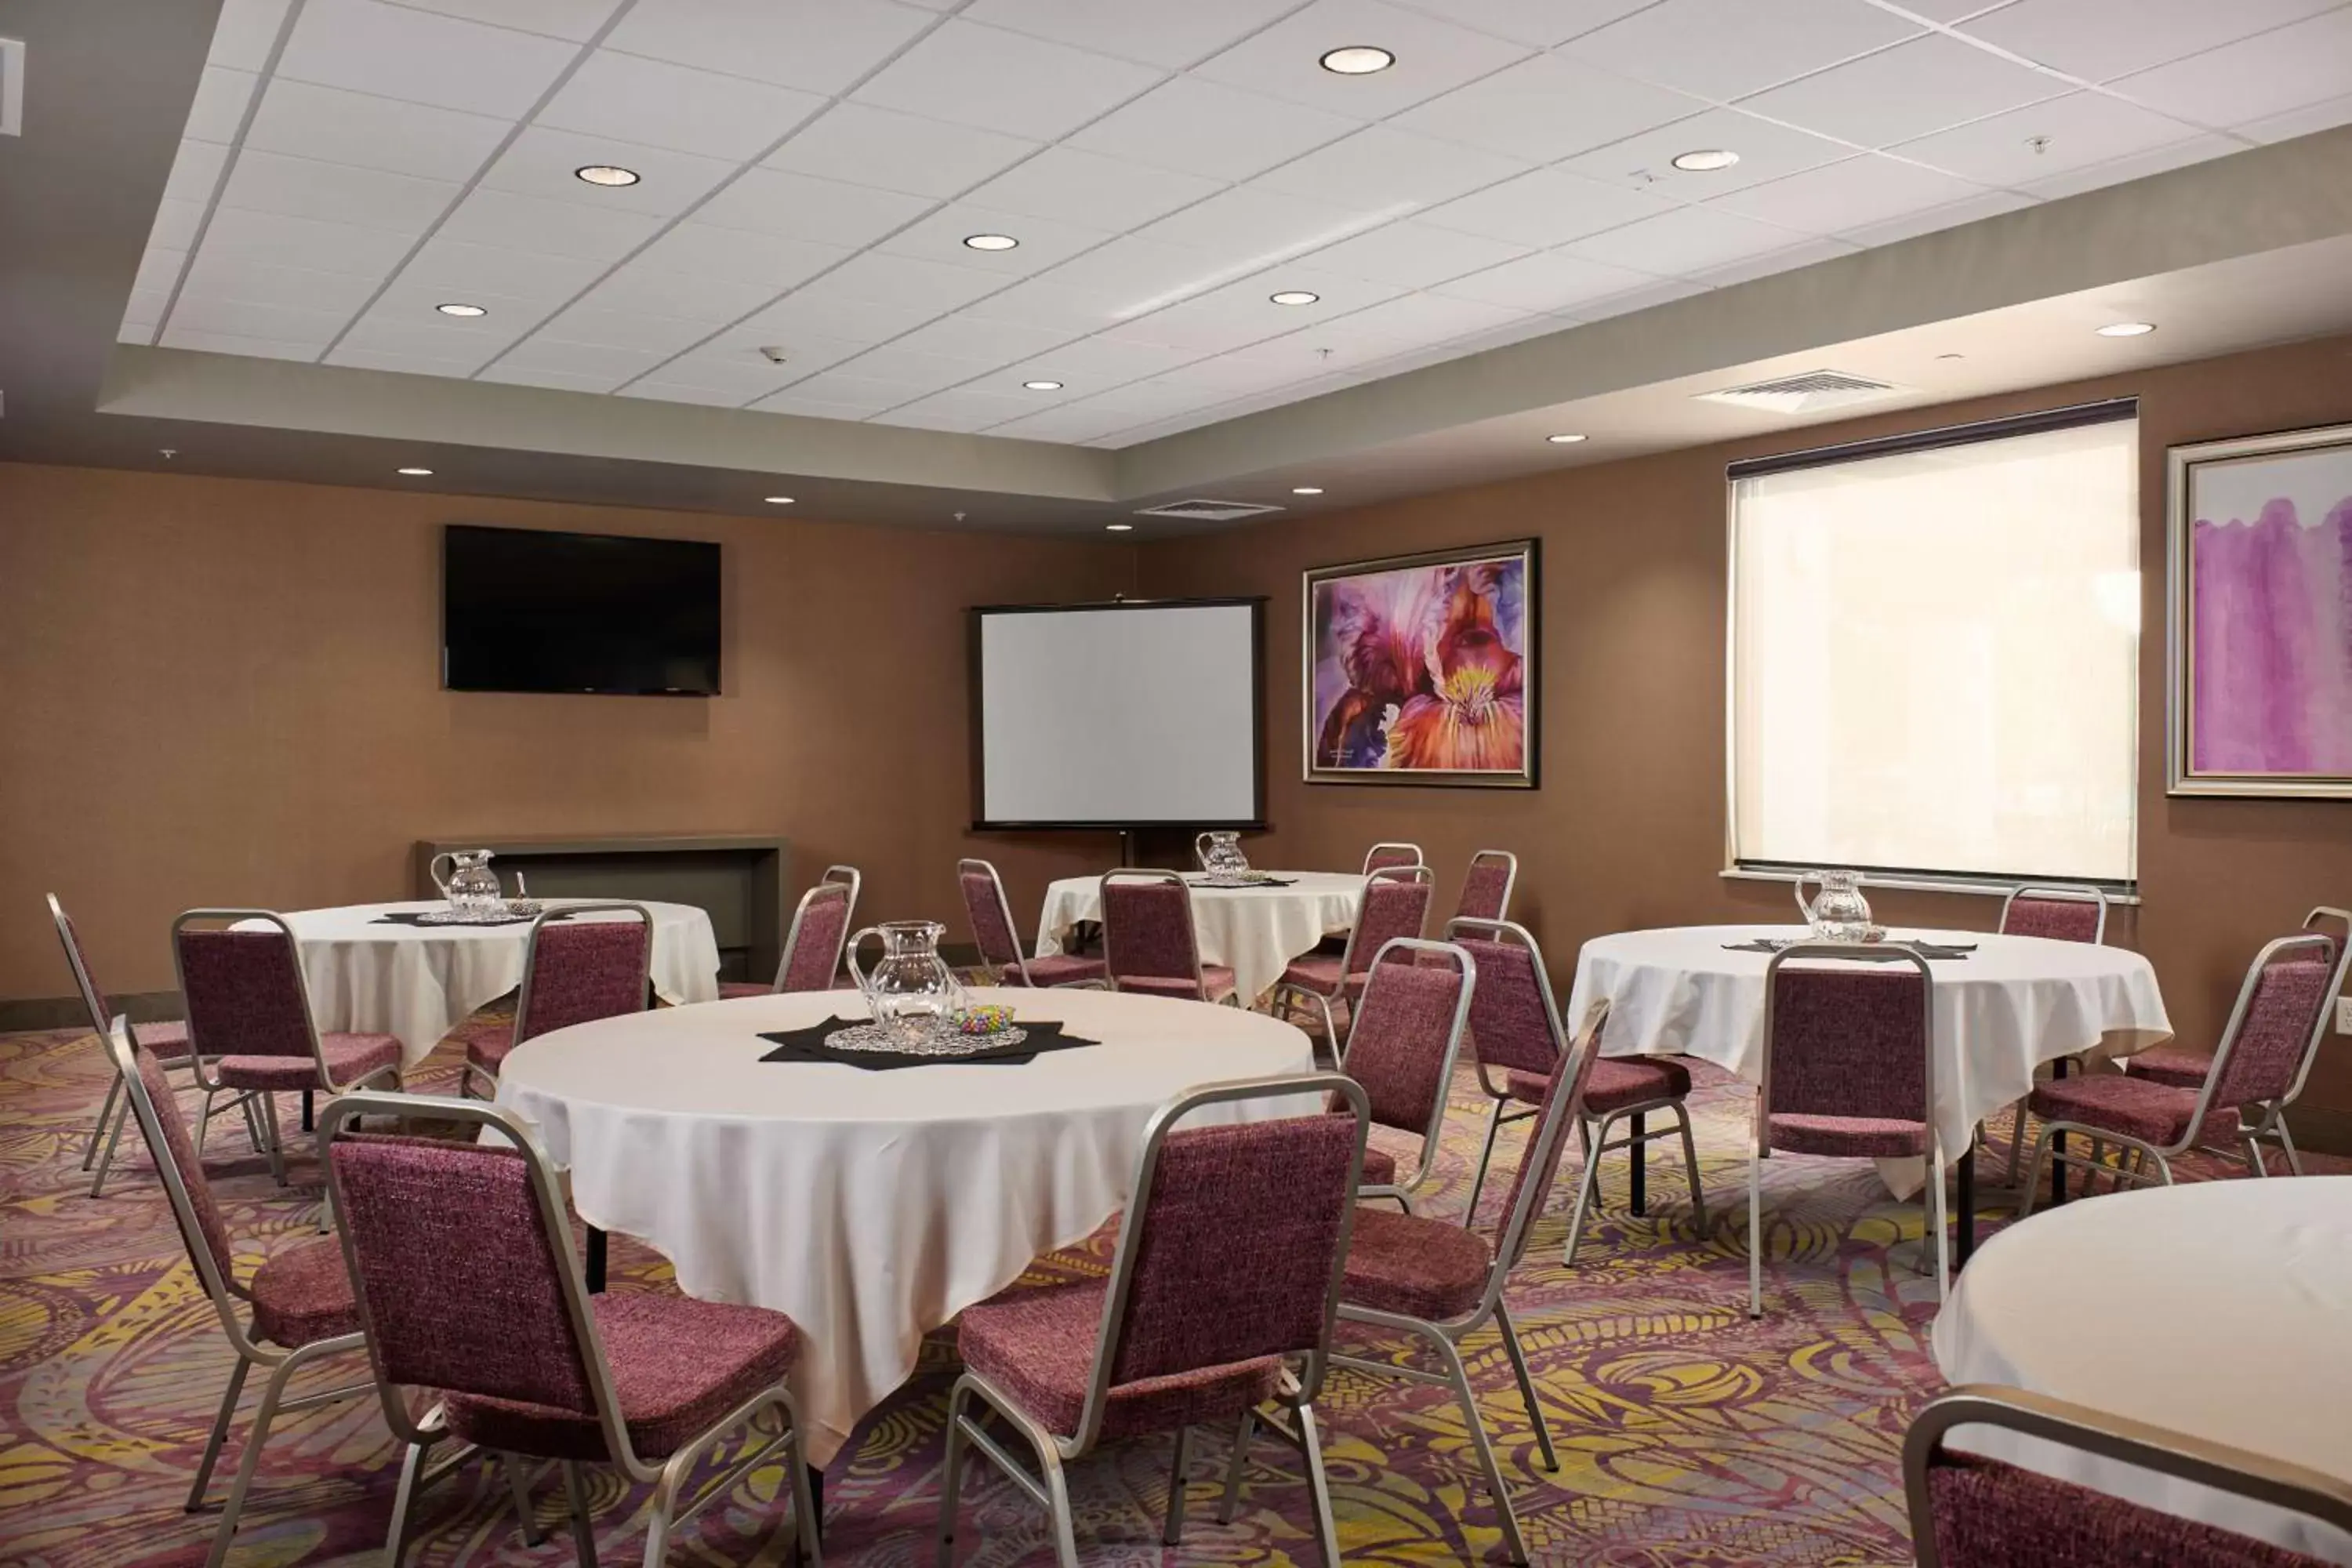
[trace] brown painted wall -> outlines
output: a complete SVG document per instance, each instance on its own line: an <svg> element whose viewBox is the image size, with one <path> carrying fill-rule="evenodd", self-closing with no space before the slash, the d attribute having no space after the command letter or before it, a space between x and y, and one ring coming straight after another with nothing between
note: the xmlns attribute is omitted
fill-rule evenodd
<svg viewBox="0 0 2352 1568"><path fill-rule="evenodd" d="M1794 916L1785 885L1723 880L1725 835L1726 463L1739 458L2125 395L2141 397L2144 621L2139 908L2111 922L2111 939L2140 947L2156 964L2180 1037L2210 1045L2255 948L2322 901L2352 907L2352 803L2168 799L2164 793L2164 452L2170 444L2352 420L2352 339L2337 339L1615 463L1143 548L1143 590L1155 595L1269 595L1268 835L1252 852L1265 865L1352 865L1377 838L1419 842L1440 871L1440 899L1451 900L1468 854L1482 847L1509 847L1521 857L1519 908L1564 979L1579 943L1598 933L1648 925ZM1313 565L1532 535L1542 539L1542 788L1530 792L1304 784L1299 774L1299 572ZM1873 905L1898 921L1990 927L1998 905L1979 896L1885 894ZM2324 1053L2305 1102L2352 1116L2352 1040Z"/></svg>
<svg viewBox="0 0 2352 1568"><path fill-rule="evenodd" d="M125 993L171 988L166 925L177 910L205 903L295 908L406 897L413 840L512 834L779 833L793 840L798 880L835 860L865 869L864 914L941 918L963 939L951 871L961 853L996 859L1017 908L1034 910L1049 878L1098 868L1112 847L1096 837L971 839L962 609L967 604L1100 597L1131 586L1134 555L1124 546L496 500L0 464L0 998L63 997L71 990L38 897L54 889L75 914L107 985ZM451 521L714 539L726 546L723 696L714 700L450 693L438 689L439 525Z"/></svg>

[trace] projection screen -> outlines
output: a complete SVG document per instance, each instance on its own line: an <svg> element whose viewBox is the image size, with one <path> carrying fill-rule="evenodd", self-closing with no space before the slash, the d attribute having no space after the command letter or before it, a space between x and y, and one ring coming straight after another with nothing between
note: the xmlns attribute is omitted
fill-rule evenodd
<svg viewBox="0 0 2352 1568"><path fill-rule="evenodd" d="M981 828L1183 826L1257 826L1263 818L1260 700L1263 599L1145 602L1062 606L989 606L972 610L975 826Z"/></svg>

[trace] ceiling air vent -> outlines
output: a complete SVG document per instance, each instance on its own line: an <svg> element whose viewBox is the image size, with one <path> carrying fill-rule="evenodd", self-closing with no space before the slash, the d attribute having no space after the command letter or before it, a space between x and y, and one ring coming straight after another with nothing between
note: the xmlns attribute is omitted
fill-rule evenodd
<svg viewBox="0 0 2352 1568"><path fill-rule="evenodd" d="M1697 395L1697 399L1786 415L1809 413L1880 399L1903 390L1894 384L1832 370L1819 370Z"/></svg>
<svg viewBox="0 0 2352 1568"><path fill-rule="evenodd" d="M1254 517L1285 510L1276 505L1195 498L1140 510L1137 515L1194 521L1223 522Z"/></svg>

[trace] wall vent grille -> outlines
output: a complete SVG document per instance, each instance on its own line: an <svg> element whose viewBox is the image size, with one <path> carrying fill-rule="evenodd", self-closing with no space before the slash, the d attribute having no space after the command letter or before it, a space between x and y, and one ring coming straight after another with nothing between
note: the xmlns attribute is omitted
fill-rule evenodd
<svg viewBox="0 0 2352 1568"><path fill-rule="evenodd" d="M1203 521L1231 521L1283 510L1276 505L1195 498L1140 510L1136 515Z"/></svg>
<svg viewBox="0 0 2352 1568"><path fill-rule="evenodd" d="M1895 384L1826 368L1697 395L1697 399L1787 415L1801 414L1881 399L1904 390Z"/></svg>

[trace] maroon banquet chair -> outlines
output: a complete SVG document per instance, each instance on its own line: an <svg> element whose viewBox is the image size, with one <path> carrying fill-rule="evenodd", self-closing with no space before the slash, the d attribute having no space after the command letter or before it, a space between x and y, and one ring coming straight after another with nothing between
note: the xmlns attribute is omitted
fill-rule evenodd
<svg viewBox="0 0 2352 1568"><path fill-rule="evenodd" d="M1362 875L1369 877L1377 871L1418 867L1424 864L1423 853L1418 845L1402 842L1382 842L1374 844L1367 852L1362 866Z"/></svg>
<svg viewBox="0 0 2352 1568"><path fill-rule="evenodd" d="M2352 970L2352 911L2326 906L2314 908L2302 921L2302 930L2328 937L2336 948L2335 966L2307 1047L2296 1072L2284 1095L2262 1106L2264 1114L2252 1131L2257 1143L2268 1138L2278 1142L2292 1173L2305 1174L2300 1156L2287 1126L2284 1111L2297 1100L2333 1022L2331 1003L2342 993L2348 970ZM2211 1056L2188 1047L2158 1047L2126 1058L2123 1066L2129 1075L2176 1087L2194 1089L2201 1086L2211 1070Z"/></svg>
<svg viewBox="0 0 2352 1568"><path fill-rule="evenodd" d="M293 931L282 916L261 909L198 909L181 913L173 923L174 959L192 1044L194 1078L206 1095L206 1113L197 1127L195 1147L201 1156L215 1096L227 1094L245 1106L279 1185L285 1185L284 1148L274 1101L276 1093L312 1091L332 1094L382 1080L399 1086L402 1073L401 1041L392 1034L322 1032L317 1028Z"/></svg>
<svg viewBox="0 0 2352 1568"><path fill-rule="evenodd" d="M1253 1426L1262 1422L1302 1455L1325 1568L1340 1563L1314 1407L1323 1384L1365 1143L1369 1114L1362 1089L1334 1073L1233 1081L1190 1089L1160 1109L1148 1126L1108 1279L1040 1289L1017 1289L962 1313L958 1342L966 1369L950 1394L938 1538L940 1568L951 1565L965 1448L976 1449L1050 1516L1059 1568L1078 1568L1066 1468L1105 1442L1172 1430L1177 1434L1163 1542L1180 1544L1192 1426L1242 1421L1244 1447ZM1343 1112L1179 1129L1196 1110L1268 1100L1330 1096ZM967 1407L975 1401L995 1413L1034 1453L1040 1474L1033 1476Z"/></svg>
<svg viewBox="0 0 2352 1568"><path fill-rule="evenodd" d="M2059 1565L2156 1565L2170 1568L2320 1568L2326 1560L2000 1459L1945 1446L1954 1428L1997 1429L2268 1509L2284 1510L2352 1534L2352 1485L2302 1467L2016 1388L1972 1384L1952 1389L1922 1407L1906 1431L1902 1467L1917 1568L2055 1568Z"/></svg>
<svg viewBox="0 0 2352 1568"><path fill-rule="evenodd" d="M1454 918L1499 921L1506 919L1517 872L1517 855L1506 850L1484 849L1472 855L1457 900Z"/></svg>
<svg viewBox="0 0 2352 1568"><path fill-rule="evenodd" d="M1568 1051L1569 1041L1556 1006L1540 948L1526 927L1502 921L1455 918L1447 927L1447 939L1472 953L1481 979L1471 1006L1471 1038L1480 1085L1490 1100L1489 1123L1466 1211L1475 1215L1500 1128L1534 1116ZM1620 1148L1643 1159L1648 1143L1675 1134L1681 1143L1695 1225L1703 1237L1707 1221L1687 1101L1693 1082L1687 1065L1674 1057L1598 1057L1577 1102L1576 1127L1586 1153L1565 1246L1564 1262L1572 1266L1585 1221L1598 1202L1601 1157ZM1654 1113L1672 1116L1672 1127L1651 1128L1646 1118ZM1611 1133L1622 1122L1626 1135L1612 1141Z"/></svg>
<svg viewBox="0 0 2352 1568"><path fill-rule="evenodd" d="M651 911L641 903L614 902L567 906L535 918L528 935L523 978L512 1023L496 1023L461 1030L465 1064L460 1081L461 1098L478 1078L494 1099L496 1079L509 1054L525 1041L554 1030L603 1018L646 1010L650 974L653 921ZM593 913L622 914L627 919L593 921L583 918Z"/></svg>
<svg viewBox="0 0 2352 1568"><path fill-rule="evenodd" d="M2230 1134L2243 1147L2251 1175L2268 1175L2256 1131L2272 1124L2278 1107L2298 1085L2322 1016L2341 976L2334 940L2315 931L2276 939L2263 946L2246 976L2203 1081L2192 1089L2128 1073L2095 1073L2055 1080L2034 1089L2029 1104L2042 1122L2027 1174L2021 1216L2032 1214L2046 1159L2110 1177L2116 1184L2172 1184L2170 1160L2203 1140L2209 1120L2226 1116ZM2119 1147L2120 1159L2111 1165L2095 1157L2060 1152L2055 1142L2074 1131Z"/></svg>
<svg viewBox="0 0 2352 1568"><path fill-rule="evenodd" d="M102 1050L114 1016L105 992L98 984L71 920L53 892L45 896L76 986ZM129 1111L122 1098L123 1079L120 1073L111 1071L110 1057L109 1084L85 1149L81 1169L95 1170L90 1189L92 1198L101 1195ZM192 1048L185 1023L174 1021L131 1026L132 1037L142 1051L167 1068L185 1073L193 1071ZM205 1115L214 1114L208 1097Z"/></svg>
<svg viewBox="0 0 2352 1568"><path fill-rule="evenodd" d="M2102 945L2110 907L2105 891L2092 884L2023 884L2011 889L2004 900L1997 928L1999 933ZM2006 1180L2015 1185L2025 1149L2028 1102L2021 1099L2015 1109Z"/></svg>
<svg viewBox="0 0 2352 1568"><path fill-rule="evenodd" d="M1201 963L1188 885L1177 871L1158 869L1122 869L1105 874L1099 884L1105 968L1112 990L1238 1005L1234 973L1227 966Z"/></svg>
<svg viewBox="0 0 2352 1568"><path fill-rule="evenodd" d="M1418 865L1384 867L1368 874L1351 926L1339 955L1310 953L1287 964L1271 993L1270 1005L1277 1016L1286 1011L1317 1020L1336 1058L1341 1056L1348 1035L1337 1020L1362 991L1371 963L1368 955L1380 953L1393 941L1421 939L1433 891L1433 875L1426 866Z"/></svg>
<svg viewBox="0 0 2352 1568"><path fill-rule="evenodd" d="M1389 1198L1411 1213L1412 1193L1428 1178L1439 1151L1448 1095L1477 982L1476 965L1466 951L1447 943L1397 937L1383 944L1370 966L1350 1029L1345 1072L1364 1089L1372 1124L1413 1134L1420 1140L1413 1173L1400 1182L1396 1157L1383 1150L1368 1149L1364 1163L1362 1196Z"/></svg>
<svg viewBox="0 0 2352 1568"><path fill-rule="evenodd" d="M855 867L835 865L800 899L782 944L776 973L772 983L726 982L719 987L721 999L789 993L824 991L835 988L862 884L862 876Z"/></svg>
<svg viewBox="0 0 2352 1568"><path fill-rule="evenodd" d="M596 1556L583 1464L608 1465L628 1484L654 1487L644 1562L659 1568L670 1533L780 1454L787 1471L800 1553L819 1563L816 1518L793 1400L785 1381L803 1348L796 1326L781 1312L665 1293L588 1293L555 1172L530 1123L492 1104L359 1091L325 1107L322 1142L348 1280L388 1426L406 1447L385 1550L388 1568L400 1568L412 1540L417 1493L476 1449L561 1465L576 1555L589 1568ZM478 1136L464 1142L354 1131L360 1116L467 1123ZM695 1468L737 1429L748 1432L741 1452L691 1503L680 1500ZM448 1460L428 1469L430 1450L446 1441L459 1446ZM527 1518L527 1484L514 1468L514 1485Z"/></svg>
<svg viewBox="0 0 2352 1568"><path fill-rule="evenodd" d="M971 929L982 963L999 985L1041 987L1106 984L1106 961L1072 953L1029 958L1019 940L1001 879L992 862L968 858L957 862L958 881Z"/></svg>

